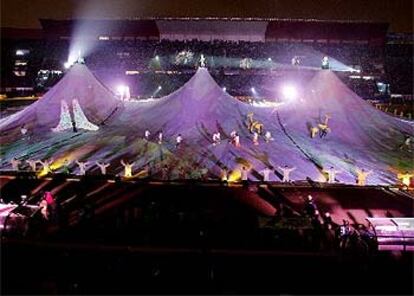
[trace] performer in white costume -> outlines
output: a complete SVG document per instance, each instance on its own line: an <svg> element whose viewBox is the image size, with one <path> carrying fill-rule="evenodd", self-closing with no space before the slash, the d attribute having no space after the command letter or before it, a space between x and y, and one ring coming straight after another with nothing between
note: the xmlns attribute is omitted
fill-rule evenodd
<svg viewBox="0 0 414 296"><path fill-rule="evenodd" d="M106 171L107 173L106 168L111 165L108 163L101 163L97 161L95 162L96 164L100 169L102 175L106 175Z"/></svg>
<svg viewBox="0 0 414 296"><path fill-rule="evenodd" d="M88 161L84 162L80 162L77 160L76 159L76 163L79 167L80 173L78 174L83 175L85 175L86 174L87 166L89 163Z"/></svg>
<svg viewBox="0 0 414 296"><path fill-rule="evenodd" d="M267 167L261 171L260 172L263 176L263 181L266 181L264 182L270 181L270 174L272 171L268 168Z"/></svg>
<svg viewBox="0 0 414 296"><path fill-rule="evenodd" d="M279 167L281 166L277 167L283 172L283 177L282 182L290 182L290 173L296 169L295 167L290 167L286 165L283 167Z"/></svg>
<svg viewBox="0 0 414 296"><path fill-rule="evenodd" d="M342 171L335 170L334 167L331 166L329 169L325 169L322 171L328 174L328 183L334 183L335 181L336 174L340 173Z"/></svg>

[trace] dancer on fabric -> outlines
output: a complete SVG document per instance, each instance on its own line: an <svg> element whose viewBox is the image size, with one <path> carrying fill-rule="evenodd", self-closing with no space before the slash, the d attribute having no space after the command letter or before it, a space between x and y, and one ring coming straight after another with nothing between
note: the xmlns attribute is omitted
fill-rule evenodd
<svg viewBox="0 0 414 296"><path fill-rule="evenodd" d="M124 177L132 177L132 168L134 164L135 163L131 163L125 162L122 158L121 163L121 165L125 166L124 167Z"/></svg>
<svg viewBox="0 0 414 296"><path fill-rule="evenodd" d="M108 163L101 163L97 161L95 163L100 169L102 175L106 175L107 171L106 172L106 168L110 166L110 164Z"/></svg>
<svg viewBox="0 0 414 296"><path fill-rule="evenodd" d="M414 174L410 173L407 170L405 173L401 173L397 175L397 178L401 180L401 181L404 185L409 186L411 181L411 179L414 175Z"/></svg>
<svg viewBox="0 0 414 296"><path fill-rule="evenodd" d="M272 171L267 167L265 168L261 171L260 172L263 176L263 181L265 182L270 181L270 174Z"/></svg>
<svg viewBox="0 0 414 296"><path fill-rule="evenodd" d="M315 138L319 131L319 128L317 127L312 126L310 129L310 132L311 138Z"/></svg>
<svg viewBox="0 0 414 296"><path fill-rule="evenodd" d="M80 172L78 173L81 175L86 175L87 166L89 163L88 161L84 162L80 162L77 160L75 161L76 163L79 167Z"/></svg>
<svg viewBox="0 0 414 296"><path fill-rule="evenodd" d="M176 138L176 148L178 148L181 144L183 140L182 136L180 135L182 134L178 134L178 136Z"/></svg>
<svg viewBox="0 0 414 296"><path fill-rule="evenodd" d="M220 144L221 140L221 136L220 132L216 132L218 133L214 133L212 138L213 140L213 146L217 146L216 145Z"/></svg>
<svg viewBox="0 0 414 296"><path fill-rule="evenodd" d="M372 173L372 171L365 171L364 169L358 170L360 169L356 169L357 177L357 185L361 186L365 186L368 175Z"/></svg>
<svg viewBox="0 0 414 296"><path fill-rule="evenodd" d="M51 160L45 160L43 161L39 160L39 162L42 166L42 172L44 172L46 174L52 173L53 172L50 166L53 162L53 159L49 159Z"/></svg>
<svg viewBox="0 0 414 296"><path fill-rule="evenodd" d="M259 146L259 142L258 139L259 141L259 136L257 132L254 132L253 135L253 144L257 146L258 144Z"/></svg>
<svg viewBox="0 0 414 296"><path fill-rule="evenodd" d="M225 168L222 168L221 173L221 181L228 181L228 171L227 167L223 167Z"/></svg>
<svg viewBox="0 0 414 296"><path fill-rule="evenodd" d="M323 169L323 173L324 172L328 174L328 183L333 183L335 182L336 174L340 173L342 171L337 170L332 166L328 169Z"/></svg>
<svg viewBox="0 0 414 296"><path fill-rule="evenodd" d="M280 166L277 168L283 172L283 177L282 182L290 182L290 173L296 169L296 167L290 167L287 165L283 166L285 167L280 167Z"/></svg>
<svg viewBox="0 0 414 296"><path fill-rule="evenodd" d="M270 131L266 131L264 138L265 136L265 142L268 143L271 141L275 140L274 139L272 136Z"/></svg>

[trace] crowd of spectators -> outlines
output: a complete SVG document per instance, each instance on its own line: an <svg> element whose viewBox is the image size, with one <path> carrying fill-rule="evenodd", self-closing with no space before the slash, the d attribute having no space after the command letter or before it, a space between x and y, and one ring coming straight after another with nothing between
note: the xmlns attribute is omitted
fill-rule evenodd
<svg viewBox="0 0 414 296"><path fill-rule="evenodd" d="M201 54L206 57L206 64L217 80L230 94L238 96L249 95L252 87L258 89L261 96L269 96L269 92L263 82L266 76L273 77L278 75L272 75L282 68L291 66L292 57L298 57L301 66L320 67L321 57L326 55L344 65L362 70L363 75L371 75L391 83L391 92L411 93L412 70L412 47L392 45L386 47L358 44L270 42L266 43L256 42L205 41L129 40L107 40L98 41L92 52L86 56L86 62L89 68L105 81L105 76L115 77L119 80L129 84L133 97L151 96L159 85L163 89L155 95L165 95L181 86L198 66ZM2 88L28 86L45 90L57 81L55 76L51 82L37 79L40 69L65 70L63 64L67 59L70 47L70 40L49 40L47 41L20 41L13 43L8 40L2 48L2 57L5 62L1 72ZM371 98L377 91L375 83L368 81L344 79L346 83L363 98ZM27 65L20 67L27 74L20 77L16 75L16 60L27 60ZM18 58L15 53L18 48L28 49L30 54ZM134 76L126 75L126 71L136 71ZM164 79L167 71L169 79Z"/></svg>
<svg viewBox="0 0 414 296"><path fill-rule="evenodd" d="M387 79L391 86L391 91L394 92L404 94L412 94L413 90L413 45L407 44L390 44L386 46L385 64L385 68L387 76Z"/></svg>

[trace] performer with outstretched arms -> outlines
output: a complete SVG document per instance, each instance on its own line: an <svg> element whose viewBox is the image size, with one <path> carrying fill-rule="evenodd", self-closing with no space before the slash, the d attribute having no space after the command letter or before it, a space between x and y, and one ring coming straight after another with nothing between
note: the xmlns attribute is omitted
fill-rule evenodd
<svg viewBox="0 0 414 296"><path fill-rule="evenodd" d="M365 171L363 168L362 170L356 169L357 177L357 185L361 186L365 186L366 184L366 180L368 175L372 173L372 171Z"/></svg>
<svg viewBox="0 0 414 296"><path fill-rule="evenodd" d="M87 168L86 168L89 163L88 161L84 162L80 162L77 160L76 159L76 163L79 167L80 173L78 174L83 175L87 174L86 173Z"/></svg>
<svg viewBox="0 0 414 296"><path fill-rule="evenodd" d="M70 174L70 170L69 167L70 163L66 158L65 160L62 167L64 175L65 174Z"/></svg>
<svg viewBox="0 0 414 296"><path fill-rule="evenodd" d="M53 162L53 159L49 159L51 160L45 160L43 161L39 160L39 162L42 166L42 171L46 174L52 173L52 170L50 166Z"/></svg>
<svg viewBox="0 0 414 296"><path fill-rule="evenodd" d="M414 175L414 174L410 173L407 170L406 172L402 174L403 173L398 174L397 177L397 178L401 180L401 181L404 185L409 186L411 181L411 179Z"/></svg>
<svg viewBox="0 0 414 296"><path fill-rule="evenodd" d="M281 166L277 167L283 172L283 177L282 182L290 182L290 174L294 169L295 171L296 167L290 167L286 165L283 167L279 167Z"/></svg>
<svg viewBox="0 0 414 296"><path fill-rule="evenodd" d="M102 175L106 175L106 168L111 165L108 163L101 163L97 161L95 163L100 169Z"/></svg>
<svg viewBox="0 0 414 296"><path fill-rule="evenodd" d="M132 177L132 168L134 164L134 163L129 164L131 163L125 162L122 158L121 162L122 163L120 164L124 166L124 177Z"/></svg>

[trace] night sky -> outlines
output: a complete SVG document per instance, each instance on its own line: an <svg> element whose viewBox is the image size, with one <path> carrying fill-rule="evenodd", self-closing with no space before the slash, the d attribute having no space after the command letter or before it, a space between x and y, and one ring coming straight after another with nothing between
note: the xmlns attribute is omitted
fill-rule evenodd
<svg viewBox="0 0 414 296"><path fill-rule="evenodd" d="M1 27L30 28L40 28L39 18L67 19L83 17L104 18L164 17L264 17L287 18L307 18L329 20L359 20L389 22L391 26L391 31L400 32L413 32L413 5L411 0L249 0L120 0L1 0Z"/></svg>

